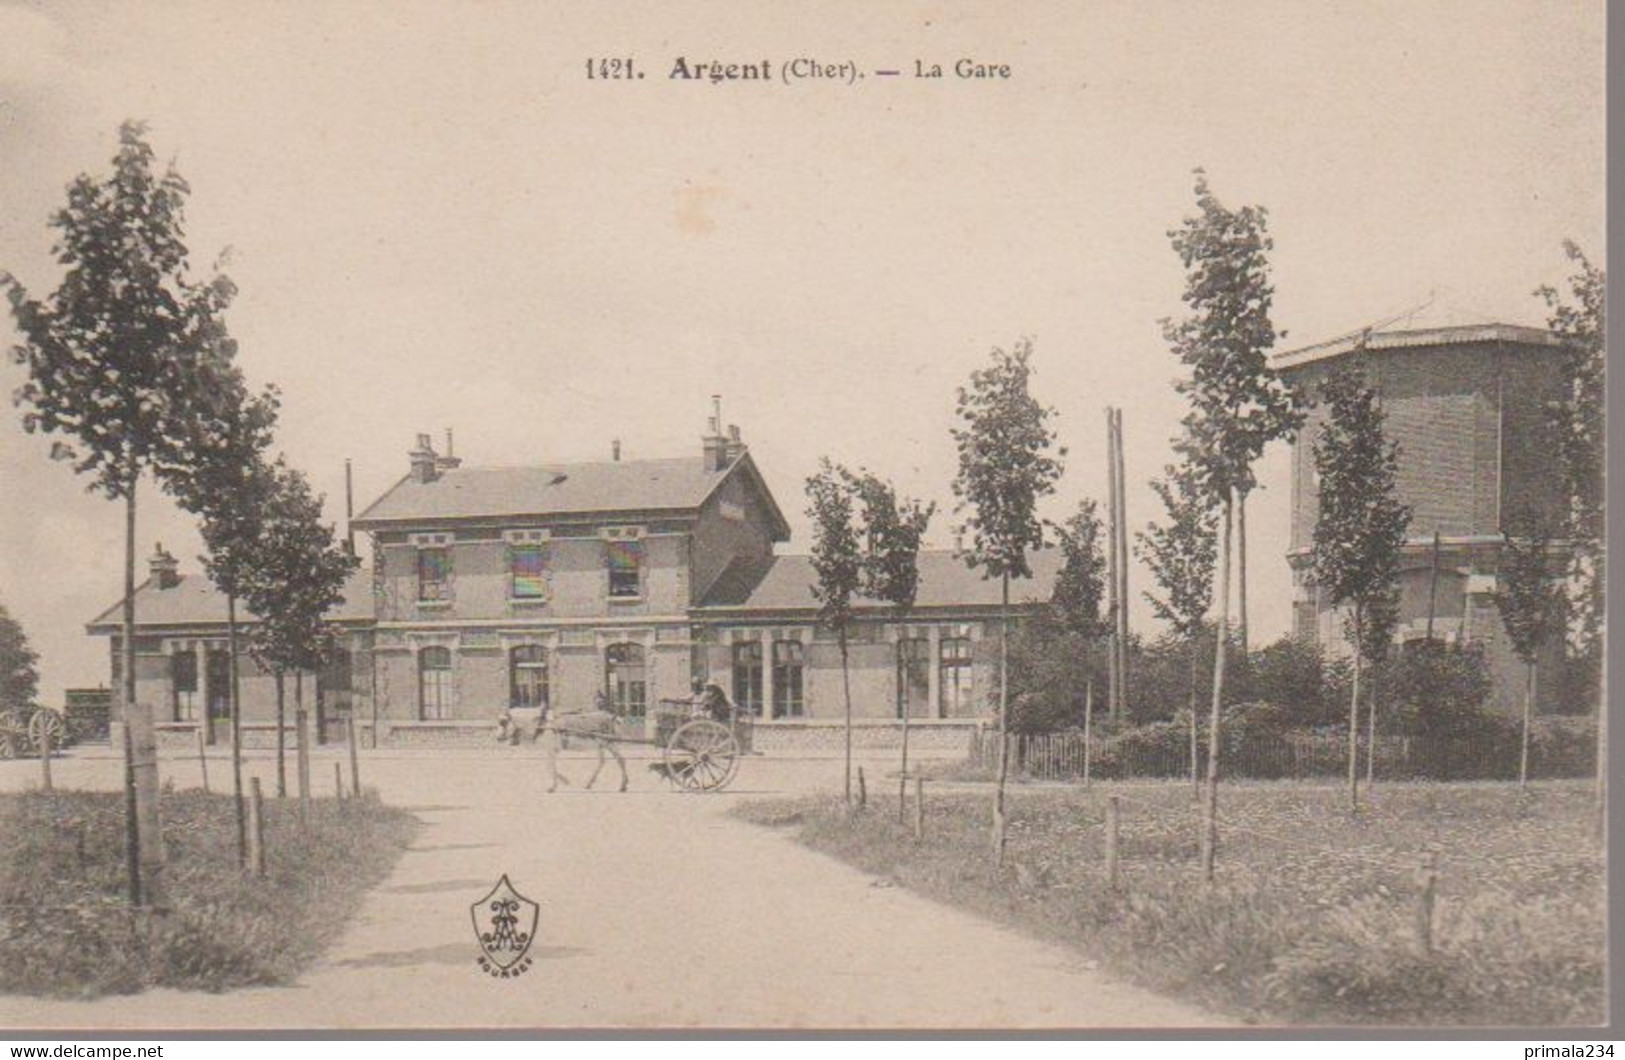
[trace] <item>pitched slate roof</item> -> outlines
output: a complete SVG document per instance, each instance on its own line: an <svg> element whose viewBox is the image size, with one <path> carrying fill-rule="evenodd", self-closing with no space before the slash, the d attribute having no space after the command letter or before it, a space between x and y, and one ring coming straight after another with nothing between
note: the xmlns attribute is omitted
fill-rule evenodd
<svg viewBox="0 0 1625 1060"><path fill-rule="evenodd" d="M721 471L707 470L703 457L565 464L531 467L447 469L432 483L403 479L352 521L359 528L386 523L481 517L568 515L603 512L695 509L744 459Z"/></svg>
<svg viewBox="0 0 1625 1060"><path fill-rule="evenodd" d="M1317 344L1276 353L1271 358L1273 368L1281 370L1330 359L1362 349L1378 350L1479 343L1500 343L1556 347L1561 345L1560 338L1544 328L1504 322L1449 303L1438 298L1430 298L1419 305L1398 314Z"/></svg>
<svg viewBox="0 0 1625 1060"><path fill-rule="evenodd" d="M196 574L178 575L178 583L168 588L160 588L150 579L138 587L136 594L136 619L139 627L167 627L224 624L227 619L227 600L206 576ZM370 570L364 567L351 576L344 589L344 599L327 617L334 621L370 621L374 616L372 587ZM122 603L116 603L87 625L91 632L115 632L122 621ZM252 623L256 618L239 603L238 622Z"/></svg>
<svg viewBox="0 0 1625 1060"><path fill-rule="evenodd" d="M808 555L783 555L759 565L734 564L717 579L700 606L701 610L730 611L793 611L819 608L811 588L816 578ZM919 557L919 582L915 607L920 608L991 607L1000 605L1001 589L999 579L984 579L980 570L969 568L958 554L948 550L922 551ZM1048 600L1063 561L1059 549L1046 549L1028 558L1034 578L1011 581L1011 599L1014 604ZM883 606L877 600L861 599L855 601L859 607Z"/></svg>

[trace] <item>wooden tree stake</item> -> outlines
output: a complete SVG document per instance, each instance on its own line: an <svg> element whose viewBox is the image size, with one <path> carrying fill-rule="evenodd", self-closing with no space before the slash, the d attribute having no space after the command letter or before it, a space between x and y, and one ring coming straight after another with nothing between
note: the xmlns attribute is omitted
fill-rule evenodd
<svg viewBox="0 0 1625 1060"><path fill-rule="evenodd" d="M1112 795L1107 797L1105 823L1105 849L1106 871L1108 888L1114 891L1118 888L1118 840L1120 811L1119 796Z"/></svg>
<svg viewBox="0 0 1625 1060"><path fill-rule="evenodd" d="M359 771L357 736L353 712L346 715L348 748L351 777L351 792L354 797L361 797L361 785Z"/></svg>
<svg viewBox="0 0 1625 1060"><path fill-rule="evenodd" d="M250 796L248 826L249 858L251 872L256 876L265 876L265 861L263 819L263 800L260 779L254 776L250 781Z"/></svg>
<svg viewBox="0 0 1625 1060"><path fill-rule="evenodd" d="M205 751L205 738L204 727L201 723L196 731L198 756L199 760L202 790L207 794L210 790L207 762Z"/></svg>

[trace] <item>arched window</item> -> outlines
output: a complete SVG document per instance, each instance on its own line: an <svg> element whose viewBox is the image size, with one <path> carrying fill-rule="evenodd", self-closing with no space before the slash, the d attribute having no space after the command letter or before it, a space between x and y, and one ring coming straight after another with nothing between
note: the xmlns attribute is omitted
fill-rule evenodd
<svg viewBox="0 0 1625 1060"><path fill-rule="evenodd" d="M440 720L450 717L453 703L451 656L449 648L438 646L431 646L422 649L419 654L419 688L420 716L422 720Z"/></svg>
<svg viewBox="0 0 1625 1060"><path fill-rule="evenodd" d="M198 657L195 649L188 648L177 652L170 657L171 681L173 696L174 720L179 721L197 721L199 681Z"/></svg>
<svg viewBox="0 0 1625 1060"><path fill-rule="evenodd" d="M744 641L733 644L733 701L740 712L754 716L760 716L762 712L763 684L763 649L760 641Z"/></svg>
<svg viewBox="0 0 1625 1060"><path fill-rule="evenodd" d="M647 679L643 647L633 643L611 644L606 651L606 689L616 713L629 718L643 718L646 712L647 700Z"/></svg>
<svg viewBox="0 0 1625 1060"><path fill-rule="evenodd" d="M538 708L547 706L549 693L546 649L540 645L519 645L510 651L510 706L517 708Z"/></svg>
<svg viewBox="0 0 1625 1060"><path fill-rule="evenodd" d="M973 692L973 662L972 641L967 637L950 637L941 639L939 649L939 691L940 713L942 717L970 717L976 714Z"/></svg>
<svg viewBox="0 0 1625 1060"><path fill-rule="evenodd" d="M801 717L805 711L804 686L804 649L799 641L788 640L775 642L772 648L773 682L773 718Z"/></svg>
<svg viewBox="0 0 1625 1060"><path fill-rule="evenodd" d="M929 639L917 637L898 639L896 664L897 672L897 692L896 713L899 718L906 712L908 717L929 717L931 711L929 688L931 661Z"/></svg>

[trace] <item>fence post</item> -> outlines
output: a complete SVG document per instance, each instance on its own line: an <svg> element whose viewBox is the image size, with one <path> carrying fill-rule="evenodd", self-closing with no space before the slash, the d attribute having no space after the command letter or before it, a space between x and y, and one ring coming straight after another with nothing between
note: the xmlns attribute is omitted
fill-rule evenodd
<svg viewBox="0 0 1625 1060"><path fill-rule="evenodd" d="M203 724L200 723L196 731L198 756L200 767L202 789L206 794L210 791L205 750L205 736Z"/></svg>
<svg viewBox="0 0 1625 1060"><path fill-rule="evenodd" d="M335 760L333 764L334 770L335 792L335 798L342 801L345 797L345 789L343 781L342 766L340 762Z"/></svg>
<svg viewBox="0 0 1625 1060"><path fill-rule="evenodd" d="M1086 683L1086 699L1083 736L1083 782L1085 787L1089 787L1091 780L1091 757L1092 753L1091 730L1093 707L1093 691L1092 680Z"/></svg>
<svg viewBox="0 0 1625 1060"><path fill-rule="evenodd" d="M250 782L251 797L249 807L248 830L249 859L251 870L255 876L264 876L265 870L263 820L263 803L261 786L259 777L251 777Z"/></svg>
<svg viewBox="0 0 1625 1060"><path fill-rule="evenodd" d="M923 841L925 830L925 778L921 776L915 776L915 797L916 801L915 814L915 837L917 841Z"/></svg>
<svg viewBox="0 0 1625 1060"><path fill-rule="evenodd" d="M40 728L40 749L44 790L48 792L53 790L53 782L51 762L52 750L51 734L49 725L41 723Z"/></svg>
<svg viewBox="0 0 1625 1060"><path fill-rule="evenodd" d="M354 716L352 711L346 715L348 749L351 777L351 792L354 797L358 797L362 794L359 773L357 738Z"/></svg>
<svg viewBox="0 0 1625 1060"><path fill-rule="evenodd" d="M1416 909L1416 932L1419 949L1424 956L1433 952L1433 924L1437 875L1437 854L1431 851L1425 854L1417 872L1418 894Z"/></svg>
<svg viewBox="0 0 1625 1060"><path fill-rule="evenodd" d="M1118 885L1118 838L1120 811L1119 796L1113 795L1107 797L1105 824L1105 851L1107 884L1109 889L1115 891Z"/></svg>
<svg viewBox="0 0 1625 1060"><path fill-rule="evenodd" d="M865 777L863 767L859 766L857 770L858 790L858 806L860 810L866 808L866 801L867 797Z"/></svg>

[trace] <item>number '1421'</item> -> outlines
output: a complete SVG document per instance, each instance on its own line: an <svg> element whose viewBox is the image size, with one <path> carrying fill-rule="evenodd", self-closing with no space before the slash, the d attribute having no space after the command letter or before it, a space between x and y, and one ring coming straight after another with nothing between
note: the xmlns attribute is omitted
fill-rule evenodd
<svg viewBox="0 0 1625 1060"><path fill-rule="evenodd" d="M633 79L640 76L634 69L634 60L630 57L624 58L590 58L585 62L588 80L604 80Z"/></svg>

